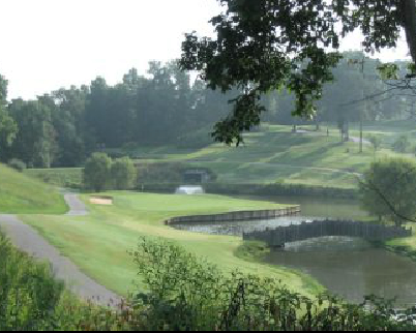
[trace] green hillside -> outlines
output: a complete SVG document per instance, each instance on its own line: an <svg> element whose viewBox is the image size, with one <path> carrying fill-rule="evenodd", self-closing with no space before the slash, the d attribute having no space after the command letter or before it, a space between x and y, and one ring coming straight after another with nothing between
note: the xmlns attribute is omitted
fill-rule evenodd
<svg viewBox="0 0 416 333"><path fill-rule="evenodd" d="M302 126L297 133L292 133L292 127L264 124L259 130L245 135L245 145L238 148L215 144L199 150L182 150L168 146L155 149L117 150L108 152L131 155L139 163L156 163L177 162L192 166L209 167L218 175L218 182L240 184L244 183L261 184L281 182L291 184L300 184L346 188L356 187L357 174L362 173L374 159L397 155L385 143L380 150L375 153L371 145L366 144L363 153L359 153L359 144L353 142L341 143L338 129L332 127L327 137L326 127L317 132L313 126ZM365 132L365 138L383 131L385 137L392 133L383 128L382 130L371 128ZM354 130L351 135L359 135Z"/></svg>
<svg viewBox="0 0 416 333"><path fill-rule="evenodd" d="M107 149L108 153L115 156L129 156L135 160L137 164L168 163L178 163L190 167L207 167L211 169L217 174L219 183L232 184L267 184L274 183L299 184L340 188L355 188L357 184L357 174L363 173L374 160L399 155L392 150L392 143L404 133L409 135L409 153L416 144L416 133L408 130L416 125L408 122L386 122L365 125L364 140L365 138L364 152L360 154L358 141L359 133L355 125L351 126L351 142L341 143L339 131L335 126L331 126L327 136L327 128L323 126L320 131L315 131L315 126L301 126L297 133L292 133L292 126L284 126L264 124L257 131L245 134L245 145L238 147L230 147L220 144L214 144L201 149L182 149L168 145L155 148L143 147L124 149ZM58 186L80 185L82 181L82 168L47 169L28 170L27 174ZM376 153L368 140L371 136L379 136L382 140L382 147Z"/></svg>
<svg viewBox="0 0 416 333"><path fill-rule="evenodd" d="M62 196L57 190L37 180L15 171L1 164L0 165L0 213L7 214L36 214L40 213L45 214L61 214L67 212L67 207Z"/></svg>

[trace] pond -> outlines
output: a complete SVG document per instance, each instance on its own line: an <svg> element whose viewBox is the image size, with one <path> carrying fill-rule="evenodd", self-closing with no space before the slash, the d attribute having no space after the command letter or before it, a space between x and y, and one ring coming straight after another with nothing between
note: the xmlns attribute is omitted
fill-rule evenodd
<svg viewBox="0 0 416 333"><path fill-rule="evenodd" d="M284 249L272 251L265 259L267 263L299 270L312 276L316 279L332 293L352 302L361 303L366 295L374 295L389 299L397 299L397 305L414 305L416 301L416 264L409 259L376 247L366 241L358 239L334 237L330 237L289 244ZM370 218L355 202L299 198L295 199L279 198L268 199L279 203L292 204L301 204L302 210L302 216L280 218L274 220L186 225L174 226L178 229L203 233L240 236L245 232L299 223L303 221L330 218L340 218L358 220L365 220Z"/></svg>

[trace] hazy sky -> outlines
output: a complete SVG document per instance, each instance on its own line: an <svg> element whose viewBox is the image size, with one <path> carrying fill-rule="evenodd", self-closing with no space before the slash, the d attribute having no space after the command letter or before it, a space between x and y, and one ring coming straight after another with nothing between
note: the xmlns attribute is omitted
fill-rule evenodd
<svg viewBox="0 0 416 333"><path fill-rule="evenodd" d="M183 33L195 30L208 35L212 29L207 21L218 12L217 0L0 0L0 26L1 36L0 59L0 73L10 81L9 98L21 97L30 98L63 87L74 85L88 84L99 75L105 77L109 83L113 84L121 80L123 74L133 67L144 73L150 60L165 61L179 57ZM408 54L403 42L401 48L381 55L384 60L402 59ZM343 50L360 49L360 36L356 35L348 38L344 43Z"/></svg>

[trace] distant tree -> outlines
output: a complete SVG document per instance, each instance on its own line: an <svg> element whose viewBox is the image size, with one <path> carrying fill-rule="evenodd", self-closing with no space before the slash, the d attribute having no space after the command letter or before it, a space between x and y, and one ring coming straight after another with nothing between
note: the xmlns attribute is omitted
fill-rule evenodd
<svg viewBox="0 0 416 333"><path fill-rule="evenodd" d="M410 144L408 136L404 135L402 136L400 136L393 144L393 150L399 153L406 153L410 147L411 144Z"/></svg>
<svg viewBox="0 0 416 333"><path fill-rule="evenodd" d="M111 176L114 188L118 190L127 190L132 188L136 185L137 181L137 169L133 162L130 158L126 157L119 159L115 160L111 168Z"/></svg>
<svg viewBox="0 0 416 333"><path fill-rule="evenodd" d="M93 190L96 192L100 192L108 188L111 183L111 175L112 161L110 157L106 154L102 153L94 153L87 161L83 173L84 179L84 183L87 189Z"/></svg>
<svg viewBox="0 0 416 333"><path fill-rule="evenodd" d="M4 158L8 158L5 155L6 149L10 147L16 137L18 130L17 124L15 122L10 116L7 110L7 93L8 81L4 77L0 75L0 159L4 160Z"/></svg>
<svg viewBox="0 0 416 333"><path fill-rule="evenodd" d="M360 182L360 191L362 199L363 208L373 215L377 216L381 219L385 219L393 222L399 226L406 222L414 220L416 216L416 202L414 199L416 196L416 163L412 160L400 159L387 159L373 163Z"/></svg>
<svg viewBox="0 0 416 333"><path fill-rule="evenodd" d="M25 101L18 99L13 101L8 107L10 115L16 123L19 129L16 138L10 148L6 149L7 153L6 156L7 160L13 158L17 158L23 161L30 167L50 168L56 157L58 148L56 140L56 132L52 120L52 115L53 109L48 105L40 101Z"/></svg>
<svg viewBox="0 0 416 333"><path fill-rule="evenodd" d="M371 144L374 150L374 152L376 152L380 149L382 142L380 138L380 137L373 135L368 137L368 140Z"/></svg>

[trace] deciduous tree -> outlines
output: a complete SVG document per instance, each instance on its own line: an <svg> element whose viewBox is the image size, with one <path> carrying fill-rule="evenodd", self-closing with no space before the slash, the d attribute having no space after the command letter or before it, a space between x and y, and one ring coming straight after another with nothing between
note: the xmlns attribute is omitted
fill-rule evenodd
<svg viewBox="0 0 416 333"><path fill-rule="evenodd" d="M342 36L359 29L364 36L363 46L367 52L375 51L396 46L403 28L406 32L408 43L414 62L416 62L416 4L414 0L335 0L331 1L323 0L287 1L273 0L218 0L226 8L225 12L213 18L211 22L216 32L216 38L199 37L195 32L187 35L183 45L183 53L181 63L183 69L200 71L209 88L227 92L237 87L241 93L234 101L234 110L229 116L216 125L214 135L217 140L230 144L234 143L238 144L243 140L242 133L259 124L265 108L261 101L261 96L272 90L286 87L295 94L294 115L312 118L316 111L316 101L321 98L324 84L333 79L333 69L342 57L338 52Z"/></svg>

